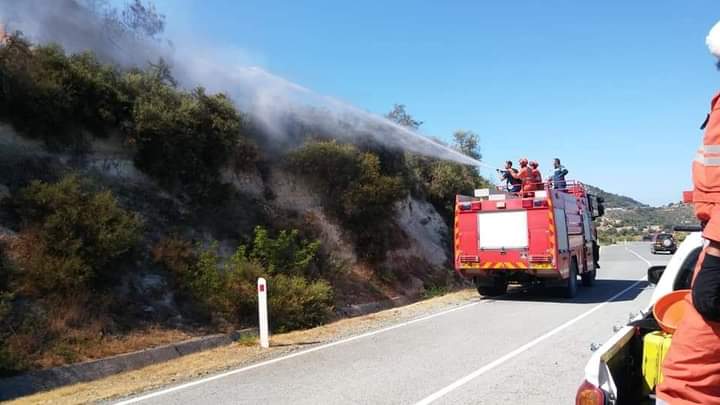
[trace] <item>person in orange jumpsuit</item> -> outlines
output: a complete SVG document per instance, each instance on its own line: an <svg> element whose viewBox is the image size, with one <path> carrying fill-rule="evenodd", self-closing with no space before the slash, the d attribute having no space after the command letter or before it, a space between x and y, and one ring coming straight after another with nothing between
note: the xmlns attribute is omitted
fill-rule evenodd
<svg viewBox="0 0 720 405"><path fill-rule="evenodd" d="M705 132L702 145L693 164L693 199L696 215L703 225L703 236L708 242L698 261L693 277L692 292L687 296L688 309L673 336L671 345L663 366L663 381L657 388L657 404L686 405L694 404L720 405L720 100L720 93L712 99L710 113L704 126ZM713 29L707 43L715 55L720 59L720 22Z"/></svg>
<svg viewBox="0 0 720 405"><path fill-rule="evenodd" d="M542 190L544 187L542 183L542 177L541 173L538 168L539 166L538 162L534 161L529 161L529 165L531 169L531 175L532 179L531 182L534 190Z"/></svg>
<svg viewBox="0 0 720 405"><path fill-rule="evenodd" d="M529 159L523 158L519 160L519 165L520 167L517 173L510 174L515 178L521 180L522 184L522 189L523 193L535 190L532 184L532 169L529 167L528 160Z"/></svg>

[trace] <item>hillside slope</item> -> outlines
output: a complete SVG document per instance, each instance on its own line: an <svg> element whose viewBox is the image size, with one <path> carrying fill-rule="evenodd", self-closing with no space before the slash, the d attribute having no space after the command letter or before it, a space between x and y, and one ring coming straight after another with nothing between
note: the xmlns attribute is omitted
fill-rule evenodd
<svg viewBox="0 0 720 405"><path fill-rule="evenodd" d="M281 148L224 94L210 94L202 88L180 89L163 63L140 69L126 69L99 62L92 53L68 55L57 45L34 45L17 34L0 43L0 329L0 375L90 359L192 336L256 325L256 279L269 279L271 326L277 331L311 327L343 315L350 305L407 297L411 299L451 288L460 282L452 270L449 231L455 193L469 193L487 183L474 168L381 146L365 127L357 129L348 122L341 135L286 118L297 142ZM477 136L466 131L456 136L456 150L478 157Z"/></svg>
<svg viewBox="0 0 720 405"><path fill-rule="evenodd" d="M590 193L603 198L605 201L606 208L647 208L649 206L630 197L625 196L605 191L598 187L590 185L586 185Z"/></svg>

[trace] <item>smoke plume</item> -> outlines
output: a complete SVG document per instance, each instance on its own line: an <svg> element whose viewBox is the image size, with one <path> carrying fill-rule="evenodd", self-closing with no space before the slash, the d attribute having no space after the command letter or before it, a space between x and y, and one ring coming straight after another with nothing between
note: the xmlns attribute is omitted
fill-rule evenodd
<svg viewBox="0 0 720 405"><path fill-rule="evenodd" d="M337 138L346 138L351 141L360 138L371 140L385 146L469 165L482 166L480 162L391 121L331 97L323 96L257 67L221 64L212 53L192 51L193 47L184 43L181 49L175 49L169 41L162 41L157 37L164 27L164 19L152 9L148 10L151 19L138 21L114 10L105 0L0 0L0 20L10 32L19 31L37 43L57 42L69 52L93 51L101 60L118 64L124 67L139 66L162 58L172 66L174 75L184 87L202 86L213 92L222 92L231 96L238 108L252 117L270 137L268 144L278 148L290 146L298 140L292 136L294 128L309 128ZM139 8L143 6L141 2L136 2Z"/></svg>

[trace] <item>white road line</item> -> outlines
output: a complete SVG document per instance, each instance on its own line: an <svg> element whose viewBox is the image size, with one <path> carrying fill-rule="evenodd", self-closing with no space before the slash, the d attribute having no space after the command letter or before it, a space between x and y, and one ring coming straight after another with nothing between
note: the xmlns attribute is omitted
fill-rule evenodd
<svg viewBox="0 0 720 405"><path fill-rule="evenodd" d="M631 249L626 247L626 250L634 255L646 263L647 263L648 266L652 266L652 263L648 260L635 251Z"/></svg>
<svg viewBox="0 0 720 405"><path fill-rule="evenodd" d="M478 305L485 302L492 302L487 300L484 300L460 306L419 318L393 325L388 327L343 339L308 349L241 368L229 371L162 390L154 392L115 403L119 405L132 404L202 384L229 376L297 357L357 340L365 338L424 321Z"/></svg>
<svg viewBox="0 0 720 405"><path fill-rule="evenodd" d="M588 311L570 320L556 328L510 352L466 376L439 390L427 397L417 402L415 405L427 405L439 399L476 378L497 367L519 355L529 350L535 346L585 318L634 288L641 283L645 281L645 278L637 281L631 285L604 302L594 307Z"/></svg>

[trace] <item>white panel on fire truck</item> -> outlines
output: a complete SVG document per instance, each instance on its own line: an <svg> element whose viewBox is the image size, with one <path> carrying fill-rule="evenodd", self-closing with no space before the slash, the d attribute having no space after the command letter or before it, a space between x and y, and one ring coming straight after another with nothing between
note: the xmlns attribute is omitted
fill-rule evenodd
<svg viewBox="0 0 720 405"><path fill-rule="evenodd" d="M505 248L509 249L524 248L528 248L528 222L527 211L503 211L485 212L478 214L479 246L482 249L498 249Z"/></svg>
<svg viewBox="0 0 720 405"><path fill-rule="evenodd" d="M475 189L474 192L474 196L478 198L486 198L490 196L490 189L486 189L488 188L484 189Z"/></svg>
<svg viewBox="0 0 720 405"><path fill-rule="evenodd" d="M493 194L489 195L489 200L492 201L502 201L506 199L506 195L504 194Z"/></svg>
<svg viewBox="0 0 720 405"><path fill-rule="evenodd" d="M535 191L535 194L534 199L537 200L542 200L547 199L547 191L545 190L538 190L540 191Z"/></svg>
<svg viewBox="0 0 720 405"><path fill-rule="evenodd" d="M554 211L555 227L557 239L557 246L559 250L567 251L569 249L569 245L567 231L567 226L565 214L564 210L555 207Z"/></svg>

